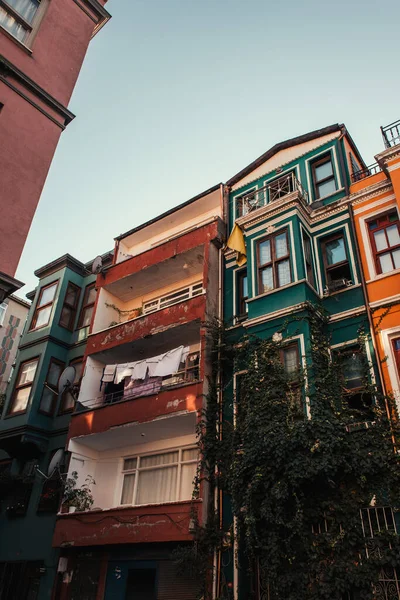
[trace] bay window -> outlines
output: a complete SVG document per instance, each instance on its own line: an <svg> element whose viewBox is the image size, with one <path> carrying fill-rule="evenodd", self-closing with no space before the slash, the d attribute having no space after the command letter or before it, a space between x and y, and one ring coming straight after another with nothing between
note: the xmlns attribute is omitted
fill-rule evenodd
<svg viewBox="0 0 400 600"><path fill-rule="evenodd" d="M288 236L288 231L284 230L269 236L258 242L257 247L258 288L258 293L264 293L291 283L292 279L291 275L289 243Z"/></svg>
<svg viewBox="0 0 400 600"><path fill-rule="evenodd" d="M192 498L198 459L198 450L195 446L188 448L183 448L156 454L125 458L123 462L123 481L120 505L128 504L135 505L172 502L188 500Z"/></svg>
<svg viewBox="0 0 400 600"><path fill-rule="evenodd" d="M39 410L44 413L50 415L54 414L55 407L58 395L58 382L61 374L64 368L64 363L63 363L53 358L51 358L49 367L46 378L46 384L43 389Z"/></svg>
<svg viewBox="0 0 400 600"><path fill-rule="evenodd" d="M20 366L19 371L9 409L9 414L13 415L25 412L29 401L38 364L38 357L24 362Z"/></svg>
<svg viewBox="0 0 400 600"><path fill-rule="evenodd" d="M38 329L47 326L50 320L51 313L58 282L55 282L42 288L40 291L34 314L32 320L30 330Z"/></svg>
<svg viewBox="0 0 400 600"><path fill-rule="evenodd" d="M368 226L372 248L373 250L377 274L387 273L394 270L400 268L400 230L398 213L394 211L376 218L368 222Z"/></svg>
<svg viewBox="0 0 400 600"><path fill-rule="evenodd" d="M73 393L70 391L66 391L62 394L60 406L59 411L60 414L68 413L73 411L75 406L75 397L78 395L81 382L83 375L83 356L73 360L69 364L69 366L73 366L75 369L75 375L73 383Z"/></svg>
<svg viewBox="0 0 400 600"><path fill-rule="evenodd" d="M82 328L90 326L91 321L94 309L95 302L96 298L96 294L95 283L86 286L83 302L79 319L78 328Z"/></svg>
<svg viewBox="0 0 400 600"><path fill-rule="evenodd" d="M70 282L69 282L65 296L60 318L59 324L63 327L71 331L72 331L74 327L79 299L81 288Z"/></svg>

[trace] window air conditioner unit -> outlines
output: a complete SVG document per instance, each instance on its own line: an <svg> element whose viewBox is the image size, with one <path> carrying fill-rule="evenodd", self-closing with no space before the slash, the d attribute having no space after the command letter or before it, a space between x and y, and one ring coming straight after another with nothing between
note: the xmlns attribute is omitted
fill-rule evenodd
<svg viewBox="0 0 400 600"><path fill-rule="evenodd" d="M326 287L324 291L325 295L329 294L344 288L352 285L351 281L345 278L341 278L339 279L330 281Z"/></svg>

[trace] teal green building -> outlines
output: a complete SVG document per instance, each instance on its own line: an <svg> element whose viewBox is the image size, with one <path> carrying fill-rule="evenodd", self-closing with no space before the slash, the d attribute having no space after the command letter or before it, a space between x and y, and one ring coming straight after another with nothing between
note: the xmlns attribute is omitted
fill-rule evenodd
<svg viewBox="0 0 400 600"><path fill-rule="evenodd" d="M282 361L287 372L305 366L310 352L311 331L308 320L303 318L307 304L322 305L329 315L329 329L332 351L339 351L353 362L346 385L354 392L348 400L356 407L361 400L356 390L361 376L356 367L359 350L365 351L371 366L376 364L364 298L363 283L349 202L349 189L352 173L364 167L364 163L344 125L333 125L317 131L277 144L227 182L229 232L234 231L225 254L224 287L224 318L231 340L240 341L244 336L254 334L264 339L283 336ZM226 589L235 600L249 597L246 570L241 563L240 548L236 548L238 560L226 557L225 564L229 565L225 570ZM225 418L232 419L237 374L229 373L224 383ZM310 417L313 408L304 393L300 401L305 416ZM223 509L226 530L231 520L229 502L225 500ZM365 331L365 348L360 348L360 331ZM371 368L371 378L378 378L377 369ZM240 267L243 252L248 260Z"/></svg>
<svg viewBox="0 0 400 600"><path fill-rule="evenodd" d="M56 451L64 448L71 414L76 402L70 393L58 394L58 379L66 365L74 365L76 372L74 384L78 390L82 374L83 358L96 295L95 288L96 275L92 273L92 262L84 264L67 254L34 272L39 281L35 291L27 295L32 301L24 334L21 339L12 376L7 389L5 404L0 419L0 599L5 600L39 600L50 599L58 563L58 551L52 548L52 538L56 515L59 508L61 489L58 473L48 480L40 473L47 474L50 462ZM102 257L104 267L111 261L111 255L107 254ZM67 458L65 454L61 469L66 466Z"/></svg>

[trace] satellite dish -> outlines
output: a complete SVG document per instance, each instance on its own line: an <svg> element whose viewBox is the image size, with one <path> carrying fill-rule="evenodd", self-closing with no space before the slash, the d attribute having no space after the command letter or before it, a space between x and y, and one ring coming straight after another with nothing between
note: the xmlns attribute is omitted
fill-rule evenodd
<svg viewBox="0 0 400 600"><path fill-rule="evenodd" d="M58 469L64 458L64 450L62 449L58 449L55 453L49 464L47 472L47 476L50 477L52 476L54 472Z"/></svg>
<svg viewBox="0 0 400 600"><path fill-rule="evenodd" d="M76 373L76 369L72 366L67 366L64 370L60 376L58 384L58 391L60 395L66 391L71 391L75 378Z"/></svg>
<svg viewBox="0 0 400 600"><path fill-rule="evenodd" d="M103 263L102 256L100 255L94 259L94 260L92 264L92 272L93 274L97 274L102 271Z"/></svg>

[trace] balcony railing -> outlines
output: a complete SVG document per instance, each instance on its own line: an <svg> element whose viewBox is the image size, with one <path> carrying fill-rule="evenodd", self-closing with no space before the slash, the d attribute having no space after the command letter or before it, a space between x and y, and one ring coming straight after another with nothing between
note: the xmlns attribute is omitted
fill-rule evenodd
<svg viewBox="0 0 400 600"><path fill-rule="evenodd" d="M381 171L381 166L377 163L375 163L363 169L361 169L354 172L351 176L351 180L354 184L356 182L364 179Z"/></svg>
<svg viewBox="0 0 400 600"><path fill-rule="evenodd" d="M78 401L75 411L77 413L86 410L112 404L117 402L126 401L159 393L171 387L192 383L199 381L199 368L198 359L199 353L197 352L189 355L187 360L189 365L192 361L194 366L188 366L174 374L168 375L162 378L156 377L150 377L146 380L140 381L139 385L135 388L128 389L102 395L88 401L83 404Z"/></svg>
<svg viewBox="0 0 400 600"><path fill-rule="evenodd" d="M400 120L397 121L392 123L388 125L383 127L381 125L381 130L384 142L386 149L400 144Z"/></svg>
<svg viewBox="0 0 400 600"><path fill-rule="evenodd" d="M267 184L258 190L254 190L243 195L236 199L236 218L244 216L268 204L281 199L294 192L298 192L301 199L306 203L308 202L308 195L299 181L292 172L279 178Z"/></svg>
<svg viewBox="0 0 400 600"><path fill-rule="evenodd" d="M201 281L190 286L173 292L169 294L144 303L143 304L143 314L148 314L163 309L176 303L185 301L191 298L203 294L203 286Z"/></svg>

